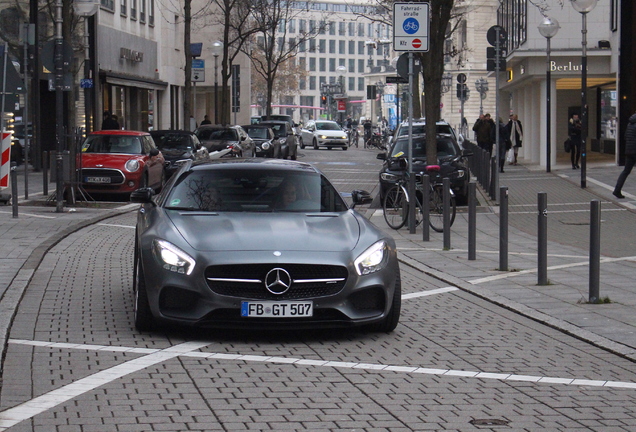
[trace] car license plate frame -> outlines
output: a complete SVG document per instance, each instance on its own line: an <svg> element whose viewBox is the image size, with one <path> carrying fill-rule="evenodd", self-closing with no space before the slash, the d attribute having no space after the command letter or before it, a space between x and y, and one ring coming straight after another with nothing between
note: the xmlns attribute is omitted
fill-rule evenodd
<svg viewBox="0 0 636 432"><path fill-rule="evenodd" d="M85 178L85 182L88 183L104 184L111 183L111 178L109 177L104 177L88 176Z"/></svg>
<svg viewBox="0 0 636 432"><path fill-rule="evenodd" d="M241 317L248 318L304 318L313 316L313 301L243 301L241 304Z"/></svg>

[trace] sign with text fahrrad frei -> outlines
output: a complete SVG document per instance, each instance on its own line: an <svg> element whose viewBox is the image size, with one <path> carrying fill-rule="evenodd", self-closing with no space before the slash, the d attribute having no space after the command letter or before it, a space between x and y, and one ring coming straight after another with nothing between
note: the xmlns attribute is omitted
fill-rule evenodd
<svg viewBox="0 0 636 432"><path fill-rule="evenodd" d="M394 31L393 40L393 49L396 51L404 51L425 52L429 52L430 26L430 3L425 3L398 2L393 4L393 27Z"/></svg>

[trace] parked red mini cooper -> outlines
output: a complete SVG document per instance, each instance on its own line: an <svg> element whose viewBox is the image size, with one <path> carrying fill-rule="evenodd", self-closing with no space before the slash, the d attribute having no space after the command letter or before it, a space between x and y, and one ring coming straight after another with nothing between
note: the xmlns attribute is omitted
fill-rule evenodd
<svg viewBox="0 0 636 432"><path fill-rule="evenodd" d="M165 182L164 157L157 148L150 134L145 132L118 130L104 130L89 134L82 147L81 155L78 155L78 166L81 166L81 184L83 189L89 193L120 194L126 194L143 187L151 187L156 190L160 190Z"/></svg>

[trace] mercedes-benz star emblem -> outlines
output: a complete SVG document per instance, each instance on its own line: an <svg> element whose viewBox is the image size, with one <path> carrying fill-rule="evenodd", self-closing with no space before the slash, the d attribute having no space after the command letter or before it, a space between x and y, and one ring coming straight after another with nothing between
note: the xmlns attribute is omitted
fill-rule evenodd
<svg viewBox="0 0 636 432"><path fill-rule="evenodd" d="M291 285L292 281L290 274L285 270L281 268L274 268L267 273L265 280L265 286L269 292L278 295L283 294L288 291Z"/></svg>

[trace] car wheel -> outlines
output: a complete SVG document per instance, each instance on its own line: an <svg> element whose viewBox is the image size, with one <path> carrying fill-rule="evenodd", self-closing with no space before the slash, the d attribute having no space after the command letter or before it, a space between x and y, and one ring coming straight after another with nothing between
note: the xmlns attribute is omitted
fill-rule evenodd
<svg viewBox="0 0 636 432"><path fill-rule="evenodd" d="M392 332L396 328L399 321L401 310L401 279L399 269L396 277L395 288L392 303L389 312L383 321L374 325L372 328L374 331L381 332Z"/></svg>
<svg viewBox="0 0 636 432"><path fill-rule="evenodd" d="M154 322L148 299L144 273L142 267L140 255L136 245L135 250L136 260L135 258L134 281L134 320L135 328L139 331L148 331L152 330L154 326Z"/></svg>
<svg viewBox="0 0 636 432"><path fill-rule="evenodd" d="M148 187L148 177L147 173L144 173L142 177L141 181L139 185L139 188L144 188Z"/></svg>
<svg viewBox="0 0 636 432"><path fill-rule="evenodd" d="M316 150L318 150L319 146L318 148L318 144L317 139L314 139L313 142L313 148Z"/></svg>
<svg viewBox="0 0 636 432"><path fill-rule="evenodd" d="M345 152L348 148L347 146L343 146L342 148Z"/></svg>

